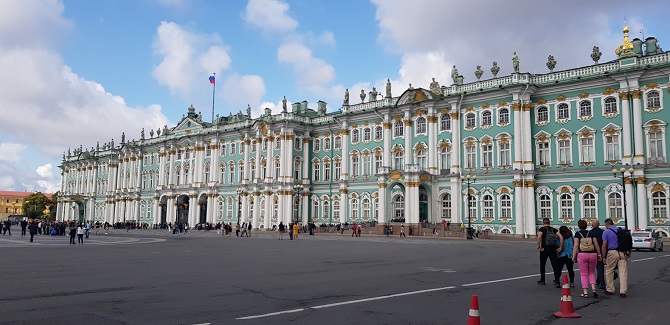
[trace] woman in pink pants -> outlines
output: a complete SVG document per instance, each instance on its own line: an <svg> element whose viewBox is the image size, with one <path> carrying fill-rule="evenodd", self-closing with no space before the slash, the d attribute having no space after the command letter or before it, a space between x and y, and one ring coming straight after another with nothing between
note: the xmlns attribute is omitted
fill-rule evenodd
<svg viewBox="0 0 670 325"><path fill-rule="evenodd" d="M573 261L578 263L583 292L580 296L585 298L589 298L588 290L588 286L590 283L592 290L592 294L594 298L598 298L598 294L596 290L595 271L597 261L602 258L601 255L600 248L594 234L586 230L587 224L585 220L582 219L578 221L579 230L574 237Z"/></svg>

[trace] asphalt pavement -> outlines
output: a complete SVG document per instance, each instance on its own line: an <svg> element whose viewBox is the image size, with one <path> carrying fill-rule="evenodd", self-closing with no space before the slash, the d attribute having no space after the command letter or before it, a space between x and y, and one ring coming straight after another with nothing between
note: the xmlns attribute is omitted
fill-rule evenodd
<svg viewBox="0 0 670 325"><path fill-rule="evenodd" d="M578 319L557 319L552 315L560 309L562 290L550 285L538 286L538 257L533 240L470 240L447 238L363 236L359 238L334 234L300 235L299 240L278 240L276 232L253 231L251 238L225 238L213 232L197 231L174 235L158 230L114 230L109 234L92 235L83 245L69 245L69 237L37 236L32 244L23 236L0 237L0 324L386 324L465 324L467 320L472 294L478 295L482 324L664 324L670 319L670 254L666 252L634 252L629 267L628 298L601 295L600 299L578 297L580 290L579 272L572 294L573 306L582 317Z"/></svg>

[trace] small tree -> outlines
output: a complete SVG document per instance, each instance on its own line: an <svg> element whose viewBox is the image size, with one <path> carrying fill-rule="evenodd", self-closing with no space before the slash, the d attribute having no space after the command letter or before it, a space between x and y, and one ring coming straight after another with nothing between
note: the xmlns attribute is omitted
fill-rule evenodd
<svg viewBox="0 0 670 325"><path fill-rule="evenodd" d="M26 197L23 202L23 207L24 215L31 219L42 219L49 216L44 216L44 211L47 206L53 206L53 202L43 194L40 192L36 192Z"/></svg>

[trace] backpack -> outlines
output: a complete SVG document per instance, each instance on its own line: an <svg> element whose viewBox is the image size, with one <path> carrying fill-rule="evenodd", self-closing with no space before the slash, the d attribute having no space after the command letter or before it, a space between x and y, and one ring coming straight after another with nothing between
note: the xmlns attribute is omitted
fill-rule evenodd
<svg viewBox="0 0 670 325"><path fill-rule="evenodd" d="M579 244L579 250L583 252L593 252L595 249L591 237L588 237L590 230L584 238L584 236L581 232L579 233L581 237Z"/></svg>
<svg viewBox="0 0 670 325"><path fill-rule="evenodd" d="M547 231L547 235L545 239L545 246L557 246L558 238L556 231L554 231L552 227L545 227Z"/></svg>
<svg viewBox="0 0 670 325"><path fill-rule="evenodd" d="M615 232L617 236L618 242L618 246L616 250L622 252L630 252L632 249L632 237L630 231L627 229L618 228L618 231Z"/></svg>

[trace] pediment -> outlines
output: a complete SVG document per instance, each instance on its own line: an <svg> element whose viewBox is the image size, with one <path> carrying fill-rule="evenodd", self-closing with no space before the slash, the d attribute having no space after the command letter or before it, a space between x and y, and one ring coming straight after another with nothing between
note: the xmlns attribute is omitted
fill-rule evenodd
<svg viewBox="0 0 670 325"><path fill-rule="evenodd" d="M436 100L438 95L433 93L428 90L421 88L417 88L415 89L409 89L404 92L398 99L396 103L396 106L407 104L411 104L418 103L428 100Z"/></svg>

